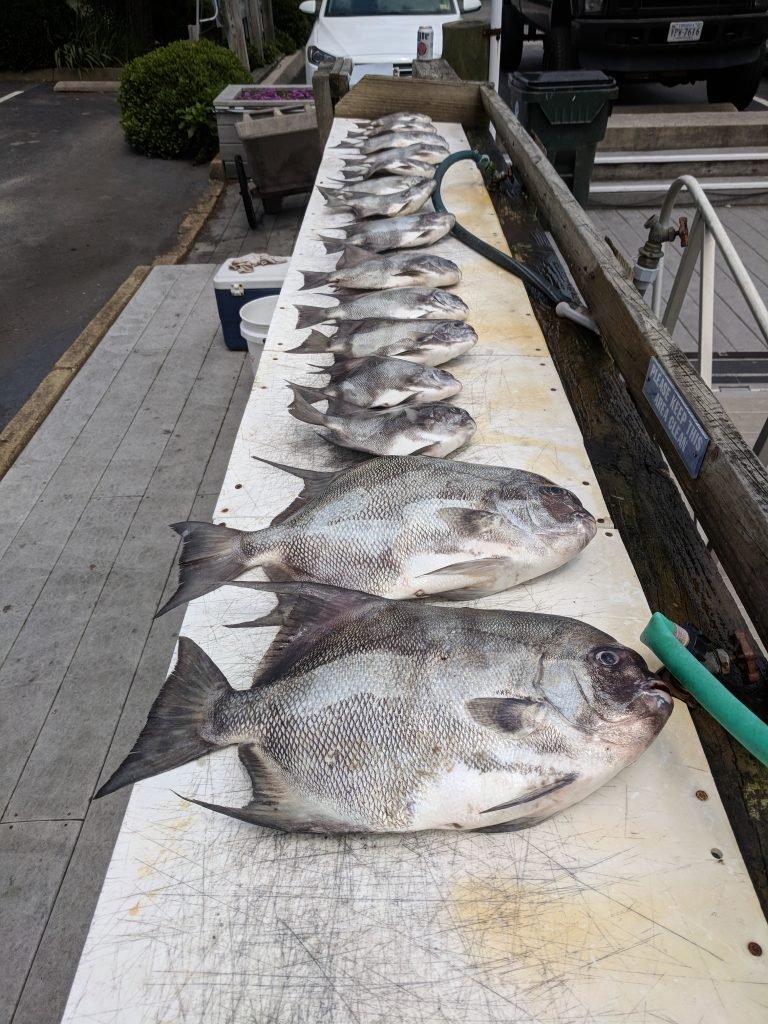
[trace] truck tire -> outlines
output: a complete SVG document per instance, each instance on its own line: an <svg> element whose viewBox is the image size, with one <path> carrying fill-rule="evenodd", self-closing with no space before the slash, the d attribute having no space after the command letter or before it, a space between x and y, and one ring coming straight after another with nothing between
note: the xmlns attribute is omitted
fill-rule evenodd
<svg viewBox="0 0 768 1024"><path fill-rule="evenodd" d="M763 66L763 55L759 60L749 64L717 71L710 74L706 81L708 102L713 103L732 103L741 111L748 107L757 91L761 79Z"/></svg>
<svg viewBox="0 0 768 1024"><path fill-rule="evenodd" d="M514 72L519 66L522 58L523 46L523 22L518 12L507 3L502 10L500 59L500 69L505 72Z"/></svg>
<svg viewBox="0 0 768 1024"><path fill-rule="evenodd" d="M546 35L544 41L544 66L546 71L558 71L575 69L579 67L578 55L572 41L570 24L553 26Z"/></svg>

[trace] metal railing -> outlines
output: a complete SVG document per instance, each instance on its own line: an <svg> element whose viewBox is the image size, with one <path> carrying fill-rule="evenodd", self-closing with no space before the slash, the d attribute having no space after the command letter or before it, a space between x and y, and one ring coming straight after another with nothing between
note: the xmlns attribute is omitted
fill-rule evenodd
<svg viewBox="0 0 768 1024"><path fill-rule="evenodd" d="M699 346L700 374L708 387L712 387L715 276L715 254L719 248L757 323L768 345L768 312L718 216L697 179L688 174L676 179L671 185L664 200L659 217L651 227L651 234L656 234L657 242L670 241L680 233L680 229L672 225L671 214L678 196L683 189L687 190L696 207L696 213L688 237L688 242L678 268L663 315L661 311L662 301L664 258L662 249L652 291L652 308L671 334L674 330L697 262L700 256L699 309Z"/></svg>

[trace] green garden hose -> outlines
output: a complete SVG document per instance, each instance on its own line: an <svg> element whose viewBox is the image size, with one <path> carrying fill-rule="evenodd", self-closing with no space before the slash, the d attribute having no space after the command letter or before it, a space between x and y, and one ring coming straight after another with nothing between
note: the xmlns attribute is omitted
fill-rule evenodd
<svg viewBox="0 0 768 1024"><path fill-rule="evenodd" d="M720 683L684 646L685 633L681 629L659 612L655 612L640 638L659 658L680 683L736 740L765 765L768 766L768 725L762 721Z"/></svg>
<svg viewBox="0 0 768 1024"><path fill-rule="evenodd" d="M535 271L485 242L456 222L452 232L458 239L485 257L521 279L527 284L539 290L552 304L558 316L568 318L597 333L598 329L596 323L583 311L573 306L571 296L564 291L556 287ZM450 154L436 169L435 176L436 188L432 198L435 210L442 213L448 212L441 197L441 186L444 175L455 163L465 160L472 160L482 172L488 170L493 166L489 156L466 150Z"/></svg>

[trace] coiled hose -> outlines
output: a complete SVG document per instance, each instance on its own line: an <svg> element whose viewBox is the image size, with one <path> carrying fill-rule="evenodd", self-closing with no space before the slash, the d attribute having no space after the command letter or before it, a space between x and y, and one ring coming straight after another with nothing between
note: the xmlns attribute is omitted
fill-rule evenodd
<svg viewBox="0 0 768 1024"><path fill-rule="evenodd" d="M596 323L587 314L573 306L570 295L555 286L529 267L492 246L473 234L457 222L452 231L453 235L465 244L502 268L510 272L543 294L553 306L557 315L567 318L597 333L598 329ZM488 170L493 166L489 156L468 150L450 154L436 169L435 175L436 188L432 198L435 210L444 213L450 212L446 208L441 195L441 186L444 175L455 163L465 160L472 160L482 172Z"/></svg>

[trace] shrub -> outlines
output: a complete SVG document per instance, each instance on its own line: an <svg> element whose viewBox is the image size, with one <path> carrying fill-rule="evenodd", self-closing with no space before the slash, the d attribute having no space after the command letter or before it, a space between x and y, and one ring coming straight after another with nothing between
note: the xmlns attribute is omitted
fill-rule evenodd
<svg viewBox="0 0 768 1024"><path fill-rule="evenodd" d="M126 30L120 18L108 8L102 8L81 0L76 9L73 25L65 43L58 47L55 52L56 66L76 70L99 68L120 65L127 56L128 45Z"/></svg>
<svg viewBox="0 0 768 1024"><path fill-rule="evenodd" d="M55 49L66 40L72 26L74 15L66 0L0 0L0 70L26 71L31 69L53 67Z"/></svg>
<svg viewBox="0 0 768 1024"><path fill-rule="evenodd" d="M181 157L201 157L215 152L218 141L212 117L208 116L214 97L226 86L232 84L251 84L252 78L230 50L203 39L199 42L178 41L133 60L124 68L119 96L122 113L121 123L128 143L140 153L166 158Z"/></svg>
<svg viewBox="0 0 768 1024"><path fill-rule="evenodd" d="M302 48L307 42L311 29L313 21L311 17L302 13L298 8L298 0L272 0L273 21L277 33L286 34L291 37L293 44L287 52L292 52L296 49Z"/></svg>

